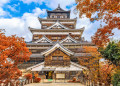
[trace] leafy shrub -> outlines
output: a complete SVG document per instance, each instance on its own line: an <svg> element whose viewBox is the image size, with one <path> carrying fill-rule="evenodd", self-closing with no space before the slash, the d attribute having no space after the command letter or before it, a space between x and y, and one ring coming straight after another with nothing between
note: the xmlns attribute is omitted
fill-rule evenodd
<svg viewBox="0 0 120 86"><path fill-rule="evenodd" d="M77 78L73 77L73 81L76 81L76 79Z"/></svg>
<svg viewBox="0 0 120 86"><path fill-rule="evenodd" d="M35 78L34 82L39 83L41 80L41 78Z"/></svg>
<svg viewBox="0 0 120 86"><path fill-rule="evenodd" d="M113 86L120 86L120 70L119 70L114 74L112 82L113 84Z"/></svg>
<svg viewBox="0 0 120 86"><path fill-rule="evenodd" d="M24 75L24 77L28 80L32 79L32 74L28 74Z"/></svg>

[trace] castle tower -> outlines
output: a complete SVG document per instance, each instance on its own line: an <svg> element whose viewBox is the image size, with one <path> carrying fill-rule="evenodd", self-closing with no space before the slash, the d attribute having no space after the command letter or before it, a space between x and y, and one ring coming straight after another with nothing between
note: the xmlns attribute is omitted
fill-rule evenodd
<svg viewBox="0 0 120 86"><path fill-rule="evenodd" d="M56 9L51 11L47 10L47 19L43 19L38 17L38 21L39 20L41 24L41 28L42 29L29 27L29 29L33 35L33 37L32 42L28 43L27 42L27 47L31 50L32 54L30 57L30 61L21 65L20 68L25 68L23 69L29 70L33 72L37 71L40 74L42 74L46 76L46 79L51 78L51 79L56 78L60 78L59 73L60 73L63 74L61 78L68 78L72 77L71 73L75 76L84 69L86 69L86 67L81 66L78 61L79 57L86 57L91 55L89 53L85 53L82 47L85 46L95 46L92 43L84 41L82 37L81 37L83 33L85 27L76 29L76 23L77 19L71 19L70 16L70 10L68 11L63 10L60 6L59 4L58 7ZM58 72L58 75L55 74L57 74ZM66 72L67 71L69 72Z"/></svg>

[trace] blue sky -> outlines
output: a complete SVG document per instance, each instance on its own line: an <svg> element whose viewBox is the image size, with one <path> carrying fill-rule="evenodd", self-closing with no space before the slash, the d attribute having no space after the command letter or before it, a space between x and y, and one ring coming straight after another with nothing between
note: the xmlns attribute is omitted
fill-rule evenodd
<svg viewBox="0 0 120 86"><path fill-rule="evenodd" d="M76 5L75 2L75 0L0 0L0 29L5 29L6 31L6 33L4 33L8 36L13 35L17 34L16 35L20 37L24 37L26 41L31 41L32 37L32 35L30 31L28 29L29 25L31 27L40 29L41 26L37 18L38 16L42 18L46 18L47 14L46 15L46 10L51 10L56 9L59 3L63 9L67 10L71 10L71 18L78 18L76 28L78 29L84 27L85 27L85 30L83 34L83 38L84 36L86 40L90 41L91 36L96 32L100 25L100 21L90 22L88 18L85 17L80 19L78 13L76 16L73 11ZM114 30L115 34L114 38L117 39L119 39L120 31L119 31L116 29Z"/></svg>

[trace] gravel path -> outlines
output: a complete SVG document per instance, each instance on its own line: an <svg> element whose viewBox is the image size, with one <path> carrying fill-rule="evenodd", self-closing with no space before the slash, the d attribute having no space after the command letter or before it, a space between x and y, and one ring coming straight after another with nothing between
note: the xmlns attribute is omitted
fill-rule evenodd
<svg viewBox="0 0 120 86"><path fill-rule="evenodd" d="M79 83L31 83L33 84L23 85L26 86L85 86Z"/></svg>

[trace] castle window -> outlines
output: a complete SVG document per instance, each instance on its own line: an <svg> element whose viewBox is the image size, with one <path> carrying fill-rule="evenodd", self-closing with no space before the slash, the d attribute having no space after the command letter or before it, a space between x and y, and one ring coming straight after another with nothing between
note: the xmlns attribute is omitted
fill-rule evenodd
<svg viewBox="0 0 120 86"><path fill-rule="evenodd" d="M43 28L46 28L48 26L44 25L43 24Z"/></svg>
<svg viewBox="0 0 120 86"><path fill-rule="evenodd" d="M79 37L75 37L75 39L79 39Z"/></svg>
<svg viewBox="0 0 120 86"><path fill-rule="evenodd" d="M56 61L57 60L61 61L62 59L63 61L63 56L52 56L52 60Z"/></svg>
<svg viewBox="0 0 120 86"><path fill-rule="evenodd" d="M63 16L60 17L63 18Z"/></svg>
<svg viewBox="0 0 120 86"><path fill-rule="evenodd" d="M53 40L57 39L57 37L52 37Z"/></svg>
<svg viewBox="0 0 120 86"><path fill-rule="evenodd" d="M76 72L75 71L71 71L70 74L71 75L76 75Z"/></svg>
<svg viewBox="0 0 120 86"><path fill-rule="evenodd" d="M42 43L46 43L47 41L44 39L41 40Z"/></svg>
<svg viewBox="0 0 120 86"><path fill-rule="evenodd" d="M39 37L34 37L34 39L39 39Z"/></svg>
<svg viewBox="0 0 120 86"><path fill-rule="evenodd" d="M60 16L57 16L57 18L60 18Z"/></svg>
<svg viewBox="0 0 120 86"><path fill-rule="evenodd" d="M58 56L58 60L63 60L63 56Z"/></svg>
<svg viewBox="0 0 120 86"><path fill-rule="evenodd" d="M52 56L52 60L57 60L57 56Z"/></svg>
<svg viewBox="0 0 120 86"><path fill-rule="evenodd" d="M37 52L37 50L32 50L32 54L33 53Z"/></svg>
<svg viewBox="0 0 120 86"><path fill-rule="evenodd" d="M52 37L52 40L55 40L59 39L60 41L61 37Z"/></svg>
<svg viewBox="0 0 120 86"><path fill-rule="evenodd" d="M71 39L67 39L66 42L72 42Z"/></svg>
<svg viewBox="0 0 120 86"><path fill-rule="evenodd" d="M71 28L74 26L70 25Z"/></svg>

